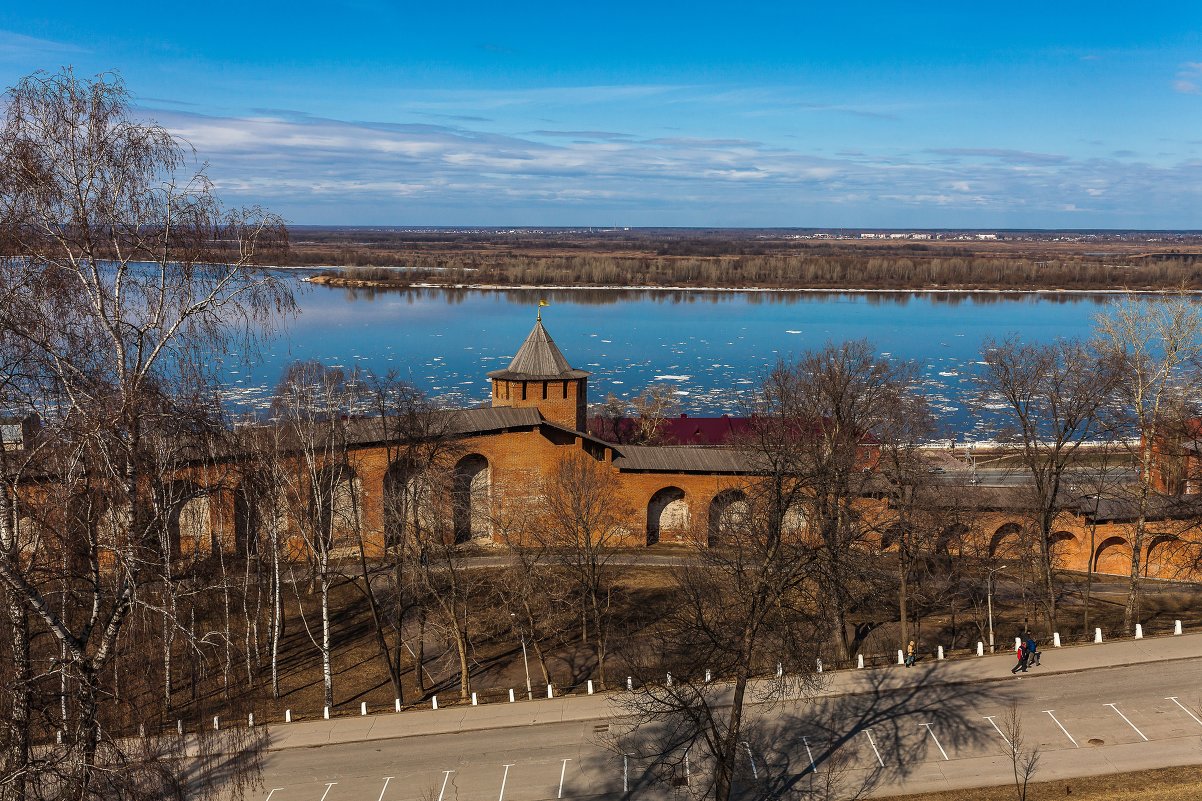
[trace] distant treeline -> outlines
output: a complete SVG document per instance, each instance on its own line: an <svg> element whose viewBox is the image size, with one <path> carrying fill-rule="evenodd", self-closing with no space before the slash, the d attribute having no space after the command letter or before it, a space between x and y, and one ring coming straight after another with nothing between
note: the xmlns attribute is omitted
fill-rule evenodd
<svg viewBox="0 0 1202 801"><path fill-rule="evenodd" d="M619 255L604 253L536 255L507 252L421 252L405 254L350 248L320 254L342 267L322 274L337 279L395 286L419 283L554 286L642 286L760 288L995 289L1131 289L1202 288L1202 266L1190 255L1165 255L1155 259L1112 256L1103 257L1068 255L1057 258L1037 258L1019 254L885 253L851 249L768 255L689 256ZM321 263L321 259L306 260L303 247L293 251L294 263Z"/></svg>

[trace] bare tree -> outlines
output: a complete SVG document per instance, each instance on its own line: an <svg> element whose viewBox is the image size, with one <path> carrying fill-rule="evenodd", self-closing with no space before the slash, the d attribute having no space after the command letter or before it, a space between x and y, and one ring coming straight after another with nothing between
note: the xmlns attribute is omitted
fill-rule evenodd
<svg viewBox="0 0 1202 801"><path fill-rule="evenodd" d="M1038 555L1042 602L1050 632L1057 630L1057 593L1054 558L1056 519L1076 501L1068 490L1067 477L1077 458L1080 445L1097 437L1103 429L1102 413L1120 379L1115 360L1091 344L1073 340L1061 340L1045 345L1022 344L1015 336L1001 342L986 340L981 353L986 366L980 379L982 392L988 397L999 397L1006 404L1005 422L1009 424L1019 447L1023 470L1030 475L1028 501L1031 529Z"/></svg>
<svg viewBox="0 0 1202 801"><path fill-rule="evenodd" d="M156 516L146 452L147 429L170 417L196 419L185 410L204 395L189 386L213 382L213 367L200 353L244 351L293 304L288 290L271 275L254 268L254 262L287 237L279 219L256 210L227 211L214 199L203 173L188 173L180 145L162 127L133 120L125 87L109 75L87 82L68 72L30 75L9 92L0 137L0 233L15 276L0 312L0 326L8 340L23 343L34 366L26 382L40 391L28 393L54 442L48 464L58 480L92 499L83 537L56 540L82 568L63 578L78 603L65 612L48 598L52 585L26 570L22 560L0 558L0 583L62 648L64 674L73 690L73 722L60 797L84 799L111 792L113 772L101 764L117 757L100 725L101 683L142 586L157 578Z"/></svg>
<svg viewBox="0 0 1202 801"><path fill-rule="evenodd" d="M1144 297L1130 296L1114 304L1096 320L1102 346L1117 363L1119 407L1112 422L1124 440L1138 444L1133 446L1139 475L1131 499L1131 555L1128 594L1124 609L1124 630L1129 631L1138 617L1141 585L1141 562L1148 544L1148 518L1159 500L1156 484L1156 448L1165 434L1174 434L1181 430L1181 420L1188 415L1186 404L1188 386L1196 385L1198 360L1202 352L1202 314L1194 298L1184 290L1167 296Z"/></svg>
<svg viewBox="0 0 1202 801"><path fill-rule="evenodd" d="M653 384L631 400L634 427L632 443L642 445L652 445L661 443L664 436L664 425L668 419L679 413L680 403L674 387L666 384Z"/></svg>
<svg viewBox="0 0 1202 801"><path fill-rule="evenodd" d="M1041 754L1038 746L1030 747L1026 743L1017 702L1011 702L1003 719L1003 729L1005 745L1004 751L1011 762L1015 792L1017 801L1027 801L1029 783L1037 771Z"/></svg>

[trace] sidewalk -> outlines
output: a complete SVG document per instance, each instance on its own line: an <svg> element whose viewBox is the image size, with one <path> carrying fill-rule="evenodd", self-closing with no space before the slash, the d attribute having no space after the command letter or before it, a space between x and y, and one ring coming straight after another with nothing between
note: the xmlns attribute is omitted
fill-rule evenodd
<svg viewBox="0 0 1202 801"><path fill-rule="evenodd" d="M365 716L269 725L270 750L276 750L537 725L607 719L621 712L615 705L623 690L600 694L494 703L480 706L458 705L442 709L413 710L397 713L389 711ZM911 668L899 666L823 673L824 686L807 697L823 697L896 689L924 684L929 686L988 681L1018 681L1010 672L1015 662L1014 654L1008 651L991 655L943 661L928 659ZM1202 632L1175 636L1171 635L1056 648L1044 647L1042 666L1032 669L1034 675L1062 674L1094 669L1197 658L1202 658Z"/></svg>

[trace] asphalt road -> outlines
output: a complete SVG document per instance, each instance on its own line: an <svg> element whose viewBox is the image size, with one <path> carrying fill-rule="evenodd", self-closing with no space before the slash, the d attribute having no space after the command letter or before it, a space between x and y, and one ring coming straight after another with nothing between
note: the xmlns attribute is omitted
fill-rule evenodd
<svg viewBox="0 0 1202 801"><path fill-rule="evenodd" d="M1105 668L1143 646L1131 643L1045 651L1044 665L1016 678L1009 674L1009 656L987 657L959 664L929 662L914 668L839 672L821 697L756 707L738 779L745 798L757 790L811 790L819 797L839 798L973 787L1012 782L1006 714L1014 703L1026 745L1041 751L1035 781L1202 762L1202 637L1162 639L1161 661ZM267 755L262 793L251 798L279 801L521 801L592 798L676 799L674 782L703 782L707 771L705 760L694 755L686 768L682 753L667 766L620 754L610 733L621 725L615 695L379 716L310 724ZM424 733L431 720L451 731ZM1074 672L1048 673L1059 665Z"/></svg>

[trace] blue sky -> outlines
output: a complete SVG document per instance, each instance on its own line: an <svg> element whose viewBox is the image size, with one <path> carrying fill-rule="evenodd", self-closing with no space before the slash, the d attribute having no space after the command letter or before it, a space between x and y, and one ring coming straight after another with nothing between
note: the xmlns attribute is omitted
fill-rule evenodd
<svg viewBox="0 0 1202 801"><path fill-rule="evenodd" d="M1202 228L1202 2L838 2L747 3L671 2L413 4L392 2L288 3L215 1L204 4L12 2L0 6L0 83L8 87L27 72L70 64L83 74L118 70L142 111L192 143L227 202L263 204L298 224Z"/></svg>

